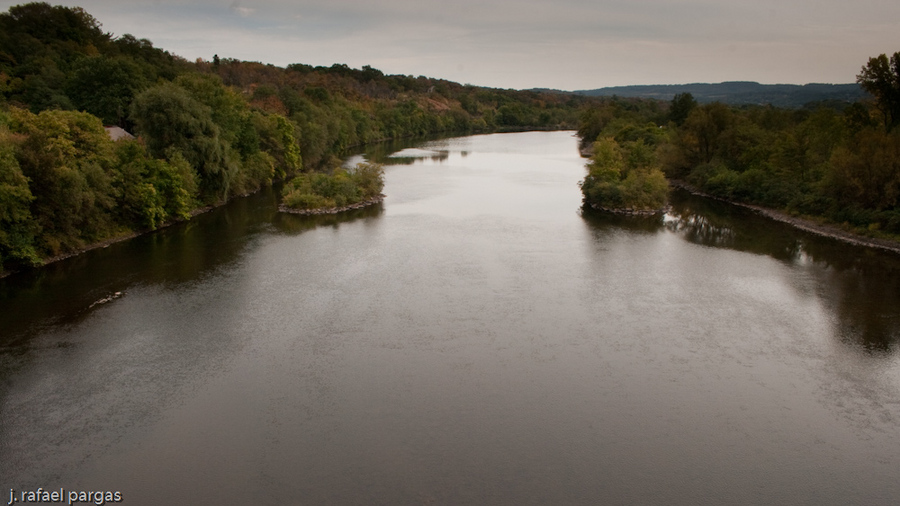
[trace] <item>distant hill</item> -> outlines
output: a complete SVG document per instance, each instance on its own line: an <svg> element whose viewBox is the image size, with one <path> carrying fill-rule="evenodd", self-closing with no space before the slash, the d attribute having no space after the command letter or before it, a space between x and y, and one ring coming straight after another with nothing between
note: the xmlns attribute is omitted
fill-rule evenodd
<svg viewBox="0 0 900 506"><path fill-rule="evenodd" d="M700 83L677 85L641 85L609 87L591 90L579 90L572 93L588 96L609 96L651 98L670 100L678 93L691 93L699 103L720 102L732 105L743 105L750 104L763 105L768 104L781 107L800 107L811 102L833 101L844 102L855 102L868 96L857 84L820 84L816 83L803 85L777 84L765 84L739 81L741 82L725 82L716 84Z"/></svg>

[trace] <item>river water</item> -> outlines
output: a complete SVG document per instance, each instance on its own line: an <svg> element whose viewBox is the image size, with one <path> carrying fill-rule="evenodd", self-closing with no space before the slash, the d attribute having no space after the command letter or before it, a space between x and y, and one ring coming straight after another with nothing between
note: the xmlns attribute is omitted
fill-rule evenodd
<svg viewBox="0 0 900 506"><path fill-rule="evenodd" d="M695 504L896 505L900 492L900 257L820 239L721 203L675 193L672 211L662 218L619 218L581 211L578 181L586 174L572 132L536 132L477 136L427 142L386 158L386 197L382 205L335 216L305 217L277 214L275 191L242 198L191 221L0 282L0 496L40 487L70 491L119 491L125 504Z"/></svg>

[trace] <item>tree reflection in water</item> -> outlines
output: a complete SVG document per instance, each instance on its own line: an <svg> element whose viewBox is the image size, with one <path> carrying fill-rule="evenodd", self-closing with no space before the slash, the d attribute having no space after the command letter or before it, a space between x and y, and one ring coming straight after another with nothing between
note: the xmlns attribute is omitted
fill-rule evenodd
<svg viewBox="0 0 900 506"><path fill-rule="evenodd" d="M641 233L657 233L664 230L678 235L688 242L710 247L727 249L768 256L795 266L805 266L817 283L816 294L835 315L836 334L841 343L864 350L871 355L892 355L900 350L900 255L851 245L798 230L788 225L768 219L746 209L676 190L671 197L672 209L663 217L631 217L617 216L585 210L582 217L598 231L608 231L616 228Z"/></svg>
<svg viewBox="0 0 900 506"><path fill-rule="evenodd" d="M619 215L597 210L587 206L583 206L581 210L582 219L591 224L593 229L599 231L608 232L616 230L626 230L630 232L652 234L658 232L664 228L664 216L660 214L645 216L640 215L630 216Z"/></svg>
<svg viewBox="0 0 900 506"><path fill-rule="evenodd" d="M290 235L295 235L319 227L331 227L337 229L341 224L355 221L361 219L374 218L380 216L384 211L384 203L379 203L357 209L353 209L334 214L308 215L303 215L287 213L279 213L273 218L272 223L277 230Z"/></svg>

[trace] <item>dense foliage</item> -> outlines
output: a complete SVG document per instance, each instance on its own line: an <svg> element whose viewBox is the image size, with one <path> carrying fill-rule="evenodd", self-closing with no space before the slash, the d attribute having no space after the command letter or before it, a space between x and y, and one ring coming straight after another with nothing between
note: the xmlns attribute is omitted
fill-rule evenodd
<svg viewBox="0 0 900 506"><path fill-rule="evenodd" d="M857 78L858 83L876 99L876 105L882 113L885 126L889 131L900 123L900 52L895 52L889 59L885 53L870 59Z"/></svg>
<svg viewBox="0 0 900 506"><path fill-rule="evenodd" d="M612 99L592 109L583 114L579 130L583 148L588 148L593 140L587 177L580 183L586 205L611 210L654 211L663 208L667 204L668 185L660 165L657 152L668 137L658 124L666 118L666 113L657 101L634 99Z"/></svg>
<svg viewBox="0 0 900 506"><path fill-rule="evenodd" d="M602 137L593 144L593 153L589 165L589 175L580 183L587 204L597 207L613 210L652 211L662 209L667 203L668 183L659 167L653 150L641 139L634 141L625 141L624 145L612 137Z"/></svg>
<svg viewBox="0 0 900 506"><path fill-rule="evenodd" d="M382 165L375 163L359 163L350 171L339 168L334 169L331 174L317 173L302 174L296 177L283 188L283 204L287 207L300 210L319 209L337 209L369 201L380 196L384 183L383 176L384 172Z"/></svg>
<svg viewBox="0 0 900 506"><path fill-rule="evenodd" d="M368 66L355 70L339 63L326 68L294 63L286 68L216 57L209 61L188 62L129 34L117 37L103 31L99 22L82 9L30 2L0 14L0 270L38 264L50 257L70 253L95 243L188 218L197 208L216 204L298 174L330 168L348 148L380 140L445 132L461 133L540 128L549 129L574 128L582 107L597 100L558 93L488 89L420 76L387 75ZM120 127L138 137L112 142L103 125ZM339 192L328 198L337 202L354 196ZM297 183L321 179L310 173ZM334 175L338 183L352 174Z"/></svg>
<svg viewBox="0 0 900 506"><path fill-rule="evenodd" d="M596 141L589 174L582 185L587 202L610 202L609 208L628 204L622 184L610 182L627 174L634 145L642 152L650 148L668 178L684 181L714 196L786 210L790 213L823 218L868 234L900 236L900 131L895 127L900 116L900 52L890 57L884 55L870 59L858 77L859 84L872 93L873 101L830 107L783 109L768 106L732 107L717 103L699 105L688 96L677 95L663 115L655 104L645 101L619 99L584 113L579 131L584 141Z"/></svg>

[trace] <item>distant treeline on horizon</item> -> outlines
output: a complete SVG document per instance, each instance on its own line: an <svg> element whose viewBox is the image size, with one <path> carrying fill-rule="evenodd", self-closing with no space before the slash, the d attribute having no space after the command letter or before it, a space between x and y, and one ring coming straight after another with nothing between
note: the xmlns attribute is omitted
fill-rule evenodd
<svg viewBox="0 0 900 506"><path fill-rule="evenodd" d="M679 84L673 85L637 85L606 87L597 89L572 91L572 94L595 97L611 97L655 99L669 101L679 94L689 93L700 103L721 102L730 105L770 105L778 107L798 108L813 103L822 103L835 102L851 103L871 97L857 84L830 84L812 83L803 85L783 84L762 84L750 81L734 81L736 82Z"/></svg>

